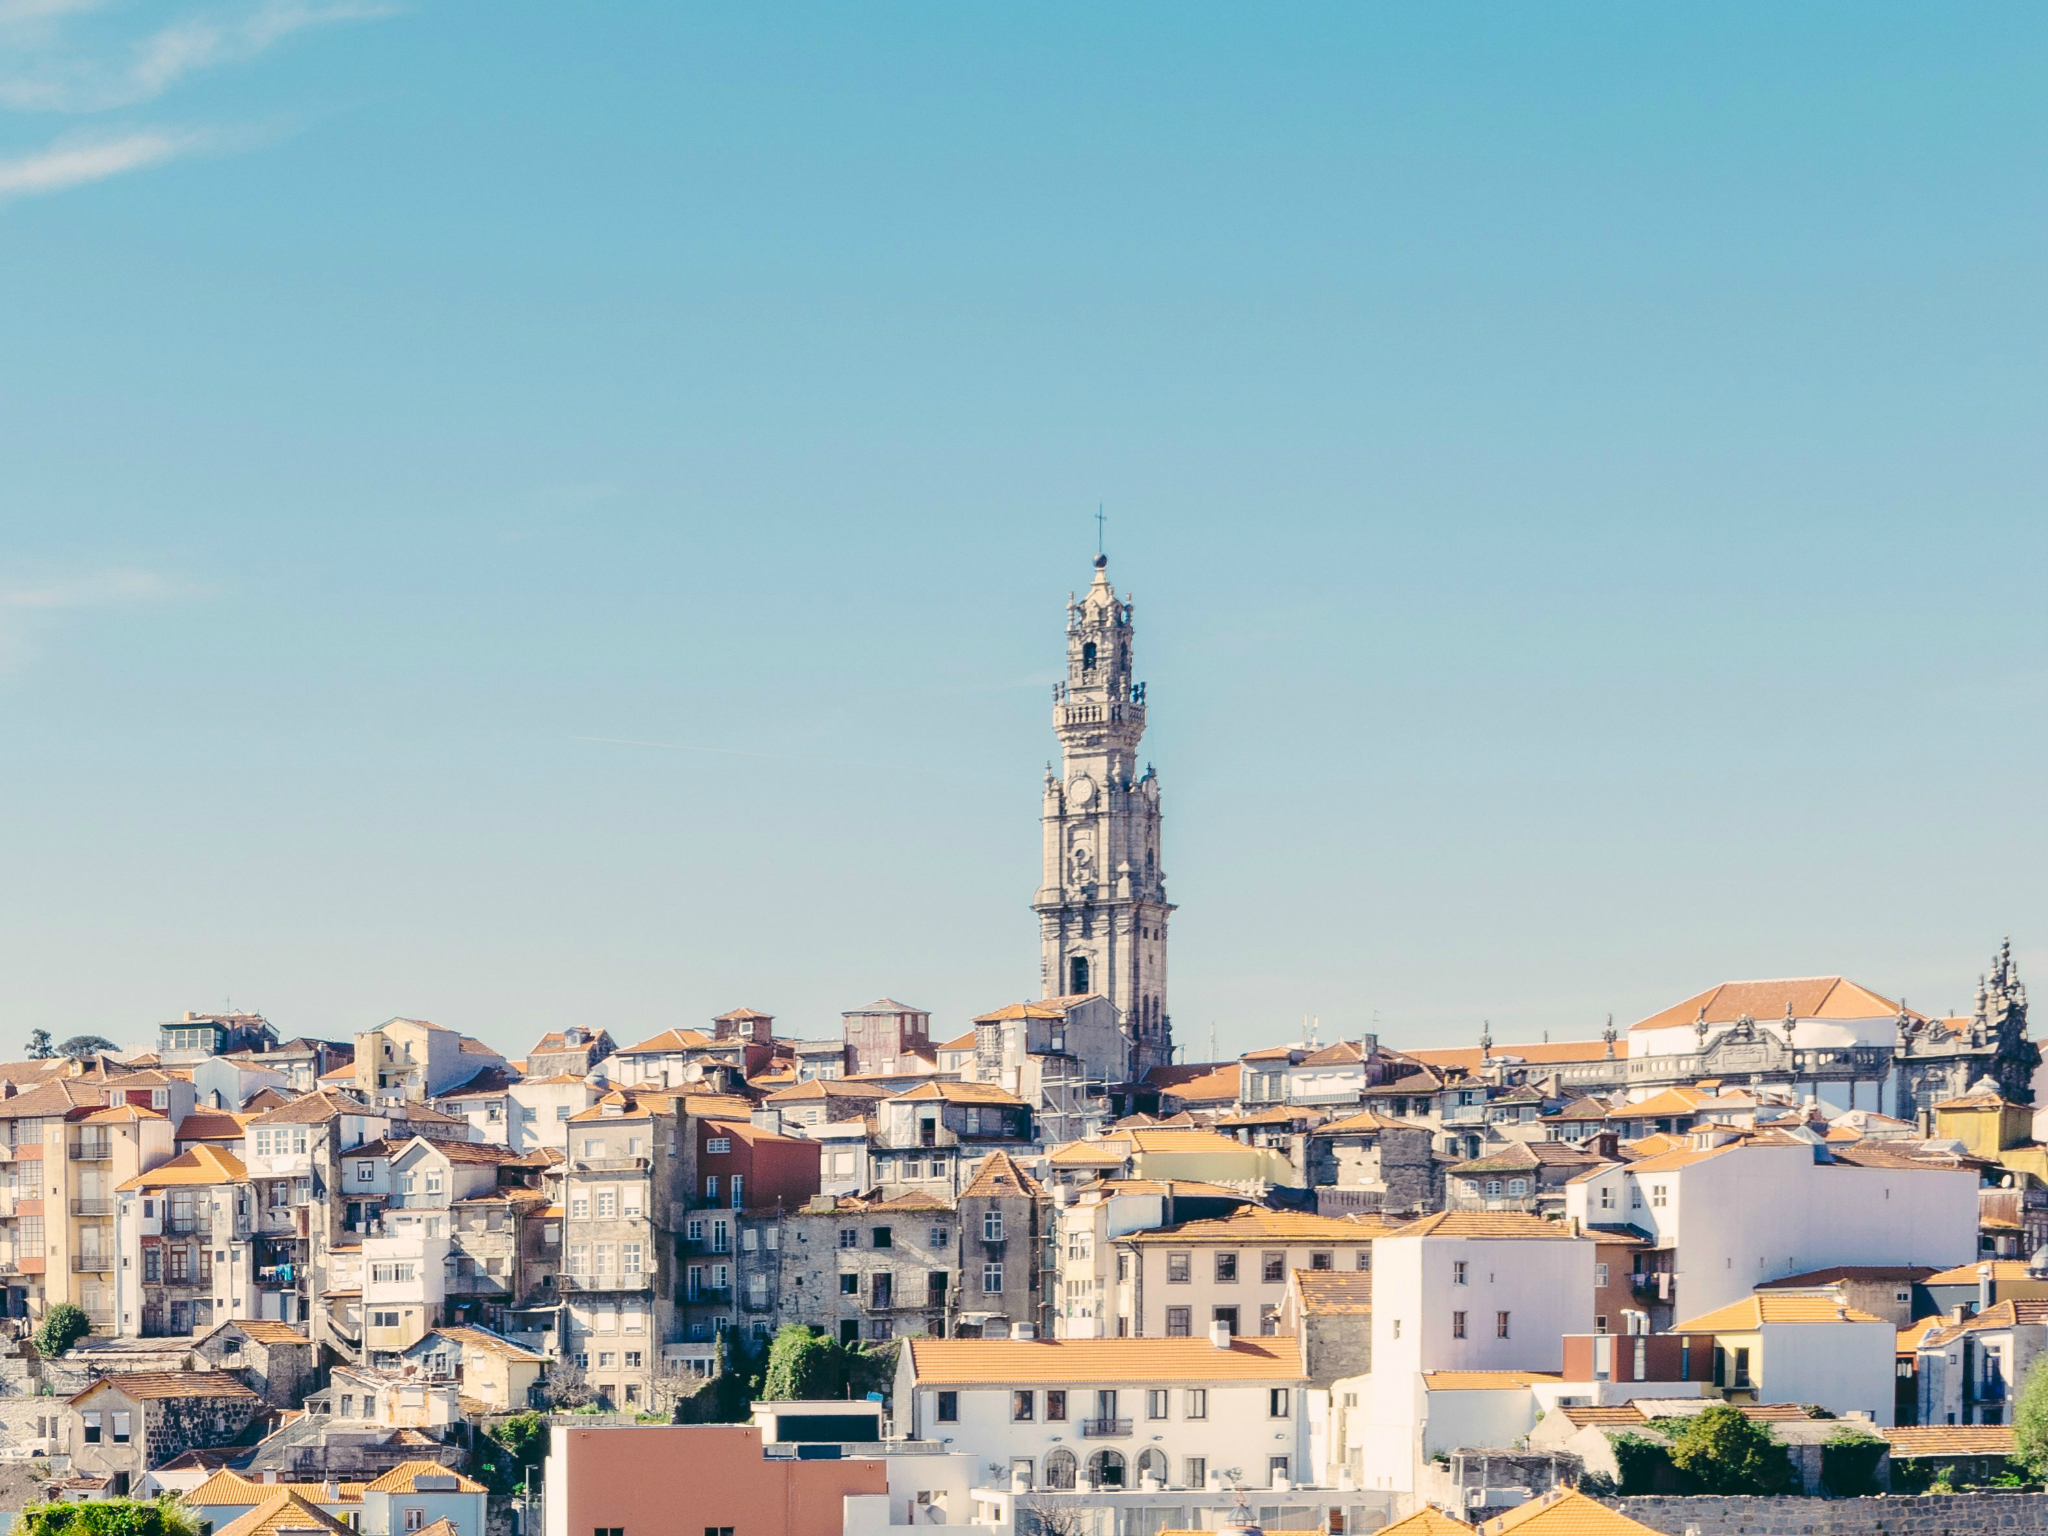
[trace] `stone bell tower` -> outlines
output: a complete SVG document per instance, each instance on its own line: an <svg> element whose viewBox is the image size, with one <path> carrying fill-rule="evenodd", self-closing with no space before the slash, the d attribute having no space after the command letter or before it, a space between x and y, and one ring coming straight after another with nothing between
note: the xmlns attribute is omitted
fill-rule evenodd
<svg viewBox="0 0 2048 1536"><path fill-rule="evenodd" d="M1132 603L1117 596L1107 576L1107 557L1097 556L1092 584L1084 596L1067 604L1067 680L1054 688L1054 723L1063 754L1057 774L1048 766L1043 801L1043 876L1034 904L1041 927L1043 997L1098 994L1109 998L1133 1044L1132 1077L1172 1060L1171 1026L1166 1001L1168 903L1160 857L1161 796L1157 777L1148 764L1140 774L1136 752L1146 724L1145 684L1133 682Z"/></svg>

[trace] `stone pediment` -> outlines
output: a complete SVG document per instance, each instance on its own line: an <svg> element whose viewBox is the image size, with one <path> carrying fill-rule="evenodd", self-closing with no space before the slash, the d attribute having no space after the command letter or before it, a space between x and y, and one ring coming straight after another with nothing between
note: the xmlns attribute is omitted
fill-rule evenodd
<svg viewBox="0 0 2048 1536"><path fill-rule="evenodd" d="M1701 1057L1701 1075L1718 1076L1758 1073L1790 1073L1793 1064L1791 1048L1782 1036L1758 1024L1754 1019L1744 1016L1728 1027L1711 1042Z"/></svg>

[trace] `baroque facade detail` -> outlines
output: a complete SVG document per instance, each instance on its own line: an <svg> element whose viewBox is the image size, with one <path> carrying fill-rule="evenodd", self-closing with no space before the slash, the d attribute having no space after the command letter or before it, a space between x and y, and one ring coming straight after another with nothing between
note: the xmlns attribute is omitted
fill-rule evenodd
<svg viewBox="0 0 2048 1536"><path fill-rule="evenodd" d="M1161 795L1157 775L1149 765L1139 772L1137 753L1146 723L1145 686L1133 680L1133 604L1115 593L1099 555L1091 587L1079 600L1069 598L1067 679L1054 688L1054 723L1063 754L1058 772L1048 766L1043 799L1043 874L1033 906L1039 918L1042 959L1041 992L1045 998L1099 994L1109 998L1132 1042L1132 1078L1172 1061L1171 1026L1166 997L1168 902L1160 856Z"/></svg>

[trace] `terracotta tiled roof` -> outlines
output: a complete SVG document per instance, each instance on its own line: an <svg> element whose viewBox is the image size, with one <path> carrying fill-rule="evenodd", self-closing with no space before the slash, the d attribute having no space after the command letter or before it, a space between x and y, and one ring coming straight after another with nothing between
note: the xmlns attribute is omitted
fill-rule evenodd
<svg viewBox="0 0 2048 1536"><path fill-rule="evenodd" d="M1286 1336L1233 1338L1228 1349L1218 1348L1207 1338L1130 1338L1039 1340L997 1340L910 1338L904 1341L918 1384L1002 1384L1012 1382L1166 1382L1226 1380L1304 1380L1296 1339Z"/></svg>
<svg viewBox="0 0 2048 1536"><path fill-rule="evenodd" d="M2011 1456L2015 1449L2013 1425L1936 1425L1885 1429L1878 1431L1890 1442L1893 1457Z"/></svg>
<svg viewBox="0 0 2048 1536"><path fill-rule="evenodd" d="M1639 1101L1619 1103L1609 1110L1608 1119L1635 1119L1694 1115L1704 1106L1712 1103L1714 1095L1683 1087L1670 1087Z"/></svg>
<svg viewBox="0 0 2048 1536"><path fill-rule="evenodd" d="M235 1327L252 1340L266 1345L279 1346L289 1345L310 1346L311 1340L292 1325L281 1321L257 1319L234 1319L215 1328Z"/></svg>
<svg viewBox="0 0 2048 1536"><path fill-rule="evenodd" d="M1447 1171L1456 1174L1481 1174L1495 1172L1525 1172L1543 1167L1569 1167L1576 1170L1609 1162L1596 1153L1563 1141L1525 1142L1512 1142L1497 1152L1450 1167Z"/></svg>
<svg viewBox="0 0 2048 1536"><path fill-rule="evenodd" d="M105 1376L67 1399L72 1405L103 1389L113 1389L135 1401L178 1398L257 1398L256 1394L231 1373L223 1371L135 1372Z"/></svg>
<svg viewBox="0 0 2048 1536"><path fill-rule="evenodd" d="M348 1526L323 1510L291 1487L276 1492L216 1532L214 1536L277 1536L281 1532L319 1531L334 1536L354 1536Z"/></svg>
<svg viewBox="0 0 2048 1536"><path fill-rule="evenodd" d="M351 1095L329 1091L308 1094L275 1109L269 1110L251 1123L258 1126L282 1124L321 1124L338 1115L371 1115L376 1113L367 1104Z"/></svg>
<svg viewBox="0 0 2048 1536"><path fill-rule="evenodd" d="M1224 1103L1237 1101L1241 1090L1241 1066L1234 1062L1212 1068L1196 1070L1192 1074L1170 1082L1157 1081L1161 1068L1148 1075L1147 1083L1185 1103Z"/></svg>
<svg viewBox="0 0 2048 1536"><path fill-rule="evenodd" d="M1296 1065L1310 1067L1356 1064L1365 1060L1361 1042L1338 1041L1307 1056Z"/></svg>
<svg viewBox="0 0 2048 1536"><path fill-rule="evenodd" d="M540 1362L543 1357L490 1330L469 1326L455 1325L436 1328L432 1331L443 1337L460 1343L467 1347L477 1348L507 1359Z"/></svg>
<svg viewBox="0 0 2048 1536"><path fill-rule="evenodd" d="M1442 1075L1418 1063L1412 1069L1395 1078L1363 1089L1365 1096L1387 1096L1432 1094L1443 1089L1444 1081Z"/></svg>
<svg viewBox="0 0 2048 1536"><path fill-rule="evenodd" d="M1708 1024L1729 1024L1746 1015L1765 1027L1779 1022L1790 1012L1795 1019L1859 1019L1898 1016L1901 1005L1837 975L1830 976L1722 983L1630 1026L1636 1030L1693 1026L1704 1007Z"/></svg>
<svg viewBox="0 0 2048 1536"><path fill-rule="evenodd" d="M1583 1428L1589 1425L1640 1425L1647 1422L1643 1415L1631 1402L1608 1405L1578 1405L1562 1406L1555 1411L1562 1413L1575 1428Z"/></svg>
<svg viewBox="0 0 2048 1536"><path fill-rule="evenodd" d="M1074 1005L1090 995L1085 995L1032 1002L1014 1003L975 1017L973 1022L977 1024L1036 1019L1045 1020L1064 1019ZM965 1038L968 1044L973 1044L971 1031Z"/></svg>
<svg viewBox="0 0 2048 1536"><path fill-rule="evenodd" d="M1136 1151L1142 1153L1220 1153L1245 1154L1259 1151L1218 1132L1204 1129L1156 1126L1152 1127L1135 1127L1117 1132L1118 1137L1131 1141Z"/></svg>
<svg viewBox="0 0 2048 1536"><path fill-rule="evenodd" d="M1433 1391L1498 1390L1526 1388L1535 1384L1557 1382L1563 1378L1557 1373L1519 1371L1452 1370L1422 1373L1426 1389Z"/></svg>
<svg viewBox="0 0 2048 1536"><path fill-rule="evenodd" d="M1925 1281L1937 1272L1932 1266L1838 1265L1795 1275L1757 1283L1755 1290L1812 1288L1830 1285L1845 1281L1893 1282L1904 1284Z"/></svg>
<svg viewBox="0 0 2048 1536"><path fill-rule="evenodd" d="M1043 1192L1042 1186L1019 1166L1006 1152L997 1149L983 1158L972 1181L963 1192L961 1198L979 1197L1036 1196Z"/></svg>
<svg viewBox="0 0 2048 1536"><path fill-rule="evenodd" d="M368 1484L368 1491L384 1493L416 1493L415 1479L423 1475L434 1477L454 1477L459 1491L466 1493L478 1493L486 1491L483 1485L437 1462L426 1460L412 1460L401 1463Z"/></svg>
<svg viewBox="0 0 2048 1536"><path fill-rule="evenodd" d="M1573 1232L1563 1224L1523 1212L1466 1210L1441 1212L1402 1226L1389 1235L1400 1237L1429 1236L1451 1238L1578 1240Z"/></svg>
<svg viewBox="0 0 2048 1536"><path fill-rule="evenodd" d="M696 1029L672 1028L635 1045L623 1049L615 1053L622 1056L640 1054L668 1054L722 1043ZM726 1043L737 1046L745 1043L736 1038Z"/></svg>
<svg viewBox="0 0 2048 1536"><path fill-rule="evenodd" d="M1366 1133L1388 1130L1404 1130L1428 1132L1428 1127L1421 1122L1399 1119L1371 1109L1316 1127L1310 1134L1317 1136L1329 1136Z"/></svg>
<svg viewBox="0 0 2048 1536"><path fill-rule="evenodd" d="M1510 1060L1535 1065L1548 1065L1605 1060L1607 1047L1603 1040L1547 1043L1495 1046L1490 1054L1494 1061ZM1478 1047L1410 1050L1403 1055L1432 1067L1455 1067L1474 1072L1485 1063ZM1617 1041L1613 1051L1617 1059L1625 1059L1627 1051L1626 1041Z"/></svg>
<svg viewBox="0 0 2048 1536"><path fill-rule="evenodd" d="M1359 1271L1295 1269L1289 1279L1300 1297L1300 1309L1305 1315L1318 1316L1341 1315L1365 1315L1371 1313L1371 1274Z"/></svg>
<svg viewBox="0 0 2048 1536"><path fill-rule="evenodd" d="M1974 1261L1948 1269L1928 1274L1922 1282L1930 1286L1945 1285L1978 1284L1977 1270L1983 1265L1990 1264L1994 1283L1999 1286L2028 1280L2027 1261L2016 1259L1989 1259Z"/></svg>
<svg viewBox="0 0 2048 1536"><path fill-rule="evenodd" d="M1882 1319L1823 1294L1792 1292L1767 1292L1746 1298L1674 1326L1672 1332L1749 1332L1767 1324L1882 1323Z"/></svg>
<svg viewBox="0 0 2048 1536"><path fill-rule="evenodd" d="M773 1104L818 1100L822 1101L828 1097L882 1099L892 1096L887 1088L864 1082L852 1082L845 1079L814 1079L769 1093L763 1102Z"/></svg>
<svg viewBox="0 0 2048 1536"><path fill-rule="evenodd" d="M1485 1522L1478 1528L1481 1536L1507 1536L1507 1532L1520 1531L1532 1536L1664 1536L1650 1527L1626 1517L1574 1489L1560 1489L1523 1504L1494 1519Z"/></svg>
<svg viewBox="0 0 2048 1536"><path fill-rule="evenodd" d="M895 1096L897 1102L908 1101L919 1102L936 1100L973 1106L1026 1107L1023 1100L994 1084L932 1081L923 1083Z"/></svg>
<svg viewBox="0 0 2048 1536"><path fill-rule="evenodd" d="M1253 1112L1219 1118L1214 1122L1217 1127L1246 1128L1268 1125L1288 1125L1305 1121L1311 1128L1323 1121L1327 1116L1321 1111L1303 1106L1275 1106Z"/></svg>
<svg viewBox="0 0 2048 1536"><path fill-rule="evenodd" d="M230 1141L243 1139L245 1130L243 1118L226 1111L207 1109L198 1109L189 1114L177 1125L174 1134L175 1140L213 1140Z"/></svg>
<svg viewBox="0 0 2048 1536"><path fill-rule="evenodd" d="M209 1145L202 1144L188 1149L148 1172L135 1176L117 1186L119 1192L177 1186L248 1182L248 1174L242 1161L232 1154Z"/></svg>
<svg viewBox="0 0 2048 1536"><path fill-rule="evenodd" d="M1134 1233L1128 1240L1147 1244L1183 1244L1195 1242L1239 1243L1260 1241L1323 1242L1367 1242L1395 1231L1395 1225L1376 1218L1332 1217L1246 1205L1222 1217L1200 1219L1150 1231Z"/></svg>
<svg viewBox="0 0 2048 1536"><path fill-rule="evenodd" d="M953 1039L939 1043L935 1049L942 1051L959 1051L975 1049L976 1044L976 1032L971 1029Z"/></svg>
<svg viewBox="0 0 2048 1536"><path fill-rule="evenodd" d="M1474 1528L1430 1505L1425 1505L1413 1514L1382 1528L1375 1536L1468 1536Z"/></svg>

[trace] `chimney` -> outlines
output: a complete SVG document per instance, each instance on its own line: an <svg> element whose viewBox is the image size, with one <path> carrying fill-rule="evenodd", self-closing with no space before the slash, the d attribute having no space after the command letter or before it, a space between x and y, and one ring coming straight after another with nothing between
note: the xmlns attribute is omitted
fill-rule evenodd
<svg viewBox="0 0 2048 1536"><path fill-rule="evenodd" d="M1218 1320L1210 1323L1209 1334L1212 1345L1217 1348L1227 1350L1231 1348L1232 1342L1230 1326L1226 1321Z"/></svg>
<svg viewBox="0 0 2048 1536"><path fill-rule="evenodd" d="M1979 1265L1977 1270L1978 1284L1978 1309L1980 1313L1989 1310L1995 1303L1996 1282L1993 1263L1987 1262Z"/></svg>

